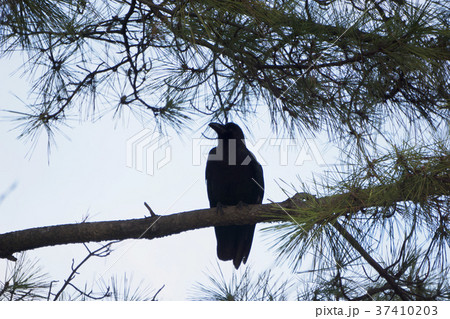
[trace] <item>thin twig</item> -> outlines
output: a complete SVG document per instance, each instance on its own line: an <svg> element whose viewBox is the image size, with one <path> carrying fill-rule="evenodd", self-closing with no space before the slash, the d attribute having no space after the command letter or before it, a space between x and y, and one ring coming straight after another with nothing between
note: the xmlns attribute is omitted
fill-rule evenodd
<svg viewBox="0 0 450 319"><path fill-rule="evenodd" d="M89 251L88 255L74 268L72 265L72 271L66 280L61 288L56 294L53 300L57 300L64 291L66 288L75 277L78 272L77 272L85 262L87 262L92 256L103 257L109 255L110 251L110 246L118 241L114 241L106 244L99 248L93 251Z"/></svg>

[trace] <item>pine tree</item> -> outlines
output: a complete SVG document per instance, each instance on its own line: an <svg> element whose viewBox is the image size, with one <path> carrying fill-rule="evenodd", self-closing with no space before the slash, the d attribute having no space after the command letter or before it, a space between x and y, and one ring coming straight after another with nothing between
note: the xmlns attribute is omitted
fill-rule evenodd
<svg viewBox="0 0 450 319"><path fill-rule="evenodd" d="M117 116L129 111L153 126L182 128L197 118L226 121L238 117L254 120L258 111L269 114L274 128L289 135L325 131L341 145L343 159L348 164L345 171L337 172L334 177L301 190L303 194L292 197L289 208L280 205L279 223L268 228L275 238L274 245L283 259L296 269L307 254L312 252L315 257L309 286L297 297L312 300L437 300L450 299L448 253L450 244L449 229L450 172L449 117L450 4L443 0L415 2L404 0L311 0L283 1L233 0L131 1L43 0L3 0L0 7L0 51L3 57L20 52L29 58L23 70L31 75L36 99L27 112L11 111L20 123L22 139L34 140L44 131L50 144L54 141L55 133L69 118L100 117L106 112L95 107L105 100ZM8 254L0 248L0 256L8 258Z"/></svg>

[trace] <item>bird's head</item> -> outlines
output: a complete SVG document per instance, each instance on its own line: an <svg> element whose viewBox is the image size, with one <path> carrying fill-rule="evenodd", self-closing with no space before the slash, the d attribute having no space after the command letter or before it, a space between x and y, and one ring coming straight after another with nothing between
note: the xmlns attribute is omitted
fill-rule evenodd
<svg viewBox="0 0 450 319"><path fill-rule="evenodd" d="M244 135L242 129L236 124L231 122L226 124L214 123L210 123L209 125L218 135L218 139L227 140L231 139L235 139L244 142Z"/></svg>

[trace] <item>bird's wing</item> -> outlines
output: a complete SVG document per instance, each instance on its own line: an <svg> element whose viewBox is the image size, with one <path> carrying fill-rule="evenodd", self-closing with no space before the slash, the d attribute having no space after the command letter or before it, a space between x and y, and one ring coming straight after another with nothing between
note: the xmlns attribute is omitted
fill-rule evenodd
<svg viewBox="0 0 450 319"><path fill-rule="evenodd" d="M214 170L215 162L210 159L215 153L216 155L216 147L215 147L210 150L208 157L207 164L206 162L205 176L207 187L208 198L210 203L210 207L216 207L217 203L217 199L215 195L213 195L218 193L214 192L213 188L215 187L212 182L212 175Z"/></svg>
<svg viewBox="0 0 450 319"><path fill-rule="evenodd" d="M255 193L258 194L257 202L261 204L264 194L264 179L262 166L260 164L256 159L254 155L249 151L249 155L251 159L250 165L252 170L252 176L255 187Z"/></svg>
<svg viewBox="0 0 450 319"><path fill-rule="evenodd" d="M205 178L208 182L208 180L211 176L212 170L214 168L212 168L214 161L210 159L216 154L216 147L215 147L211 149L208 155L208 157L206 165L205 174Z"/></svg>

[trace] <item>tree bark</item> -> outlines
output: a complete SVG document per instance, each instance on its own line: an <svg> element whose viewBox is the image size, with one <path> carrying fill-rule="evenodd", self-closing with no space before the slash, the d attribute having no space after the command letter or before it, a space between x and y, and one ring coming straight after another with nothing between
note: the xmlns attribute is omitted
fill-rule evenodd
<svg viewBox="0 0 450 319"><path fill-rule="evenodd" d="M256 224L261 222L278 221L292 221L294 217L301 217L305 212L305 208L311 207L311 201L314 201L314 210L317 214L315 222L322 223L332 222L340 216L356 213L367 207L390 206L400 201L417 201L417 195L408 191L407 182L415 177L413 176L398 183L374 187L367 189L356 189L350 192L317 198L305 193L299 193L288 199L279 203L224 207L220 214L216 208L202 209L163 216L154 214L150 209L150 217L139 219L93 222L87 222L35 228L0 234L0 258L15 259L12 254L19 252L43 247L66 244L132 239L152 239L177 234L185 231L216 226ZM442 195L442 189L450 189L450 178L445 177L439 177L441 187L434 189L430 188L421 200L426 200L426 196ZM305 216L311 218L310 210Z"/></svg>
<svg viewBox="0 0 450 319"><path fill-rule="evenodd" d="M132 239L152 239L177 234L185 231L215 226L252 224L272 220L281 220L286 215L272 204L261 204L236 207L224 207L222 212L218 213L217 208L202 209L163 216L155 215L139 219L93 222L84 222L76 224L69 224L34 228L0 234L0 258L15 259L11 254L43 247L66 244ZM287 200L279 204L284 208L289 209L293 208L293 200Z"/></svg>

